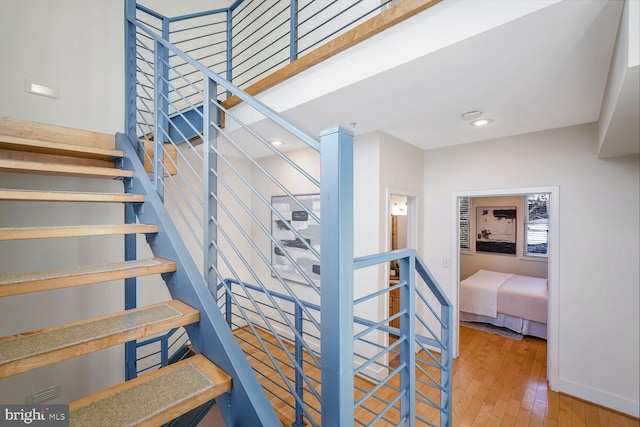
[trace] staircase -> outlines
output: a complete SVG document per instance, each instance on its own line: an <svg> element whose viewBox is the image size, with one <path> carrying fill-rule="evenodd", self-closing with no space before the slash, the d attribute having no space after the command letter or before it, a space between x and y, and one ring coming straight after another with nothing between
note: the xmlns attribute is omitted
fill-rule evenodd
<svg viewBox="0 0 640 427"><path fill-rule="evenodd" d="M231 377L199 353L192 357L70 403L70 425L161 425L231 390ZM200 312L176 298L165 302L16 334L0 338L0 380L24 372L183 326L197 324L200 320ZM97 179L121 179L125 181L135 176L133 171L116 168L123 151L115 150L115 136L0 118L0 172L50 175L52 180L60 176ZM0 298L10 298L23 294L39 292L55 292L59 289L82 286L136 277L161 274L173 274L177 267L175 260L156 258L112 262L14 274L0 274ZM157 224L121 224L93 225L80 224L74 225L0 228L0 241L35 239L83 238L91 236L145 234L150 237L159 231ZM42 191L38 189L4 189L0 190L0 202L48 202L138 204L144 202L144 196L138 194L62 191Z"/></svg>

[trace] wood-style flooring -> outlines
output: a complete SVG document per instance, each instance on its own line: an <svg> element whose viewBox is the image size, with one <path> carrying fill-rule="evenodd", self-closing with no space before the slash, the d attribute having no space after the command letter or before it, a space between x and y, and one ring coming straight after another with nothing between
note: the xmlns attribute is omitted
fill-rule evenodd
<svg viewBox="0 0 640 427"><path fill-rule="evenodd" d="M550 391L546 379L546 341L531 337L518 341L474 329L460 327L460 357L454 360L453 405L453 427L478 426L494 426L613 427L625 427L640 426L638 420L578 399ZM260 373L259 377L284 425L291 425L295 413L291 408L293 401L290 395L277 391L284 383L263 363L266 359L263 352L254 347L256 340L248 329L235 329L244 350L253 356L249 360ZM364 403L369 409L356 411L356 419L367 424L382 406L381 400L373 398ZM440 424L438 413L426 405L420 405L417 413L436 425ZM315 389L320 390L318 369L308 364L305 370ZM364 380L356 379L356 386L362 390L355 393L357 398L372 385ZM304 401L316 409L319 402L306 391ZM269 346L279 360L287 359L275 347ZM274 341L272 336L261 330L260 336L269 341ZM391 411L386 418L395 423L397 419ZM313 411L312 416L319 424L320 420L319 413ZM435 391L427 394L436 400L438 395ZM392 425L381 420L375 426ZM386 391L375 393L384 400ZM293 370L289 370L288 376L293 376Z"/></svg>
<svg viewBox="0 0 640 427"><path fill-rule="evenodd" d="M454 427L475 426L498 426L619 427L640 426L638 420L572 397L551 391L547 386L546 371L547 341L525 336L521 342L469 328L460 327L460 357L454 361L454 380L453 423Z"/></svg>

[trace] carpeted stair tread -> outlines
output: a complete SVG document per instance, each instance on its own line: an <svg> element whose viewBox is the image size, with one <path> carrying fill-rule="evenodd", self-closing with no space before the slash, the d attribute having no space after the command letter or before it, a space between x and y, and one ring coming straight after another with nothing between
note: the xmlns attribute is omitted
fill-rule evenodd
<svg viewBox="0 0 640 427"><path fill-rule="evenodd" d="M48 201L71 202L100 202L117 203L140 202L144 202L144 196L135 194L115 193L76 192L58 191L27 190L7 189L0 189L0 200L7 201Z"/></svg>
<svg viewBox="0 0 640 427"><path fill-rule="evenodd" d="M76 286L155 274L165 273L175 271L176 263L158 258L136 260L101 264L34 272L14 274L0 274L0 297L54 289Z"/></svg>
<svg viewBox="0 0 640 427"><path fill-rule="evenodd" d="M154 224L124 224L122 225L93 225L71 226L45 227L28 227L6 228L0 228L0 241L9 240L72 237L95 236L129 234L158 233L158 226Z"/></svg>
<svg viewBox="0 0 640 427"><path fill-rule="evenodd" d="M44 174L79 177L109 178L132 177L133 172L126 170L102 167L43 162L7 159L0 159L0 171L37 174Z"/></svg>
<svg viewBox="0 0 640 427"><path fill-rule="evenodd" d="M231 386L231 378L202 355L197 355L185 360L79 400L70 404L70 426L88 427L145 425L154 426L161 425L229 390Z"/></svg>
<svg viewBox="0 0 640 427"><path fill-rule="evenodd" d="M87 146L57 142L6 135L0 135L0 149L31 152L45 154L51 154L94 159L104 159L106 160L123 157L122 151L118 150L91 146Z"/></svg>
<svg viewBox="0 0 640 427"><path fill-rule="evenodd" d="M199 312L180 301L175 300L167 302L67 324L11 336L0 339L0 378L12 375L122 343L199 321Z"/></svg>

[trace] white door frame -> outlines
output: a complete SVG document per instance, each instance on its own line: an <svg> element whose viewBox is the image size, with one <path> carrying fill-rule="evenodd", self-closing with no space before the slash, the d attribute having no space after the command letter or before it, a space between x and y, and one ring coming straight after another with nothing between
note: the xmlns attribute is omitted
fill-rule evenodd
<svg viewBox="0 0 640 427"><path fill-rule="evenodd" d="M547 322L547 378L551 389L557 392L559 377L559 228L560 223L559 214L559 186L543 187L515 188L452 192L451 204L452 219L451 228L451 260L450 273L451 293L450 297L453 307L453 357L459 357L459 279L460 275L459 226L458 197L507 196L520 195L538 193L550 193L549 230L548 283L549 298Z"/></svg>
<svg viewBox="0 0 640 427"><path fill-rule="evenodd" d="M391 235L390 224L391 207L390 200L391 196L407 197L407 248L418 250L418 238L419 233L418 218L418 194L410 191L387 188L386 190L385 229L385 250L387 251L391 250L391 244L390 233Z"/></svg>

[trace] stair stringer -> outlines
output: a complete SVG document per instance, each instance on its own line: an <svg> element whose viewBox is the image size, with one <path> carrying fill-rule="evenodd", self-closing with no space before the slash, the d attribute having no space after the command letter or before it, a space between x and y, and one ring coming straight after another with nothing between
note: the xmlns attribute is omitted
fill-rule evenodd
<svg viewBox="0 0 640 427"><path fill-rule="evenodd" d="M141 194L145 196L144 202L136 206L135 210L140 222L158 224L159 232L147 239L155 256L175 261L177 264L176 273L162 274L172 298L178 299L200 311L200 320L198 324L185 327L196 353L201 353L232 377L232 389L228 395L218 397L216 401L226 424L230 426L275 426L282 425L264 391L219 309L202 276L148 176L131 141L126 135L118 133L116 137L116 146L124 152L122 168L134 171L134 177L125 180L125 192L130 193Z"/></svg>

